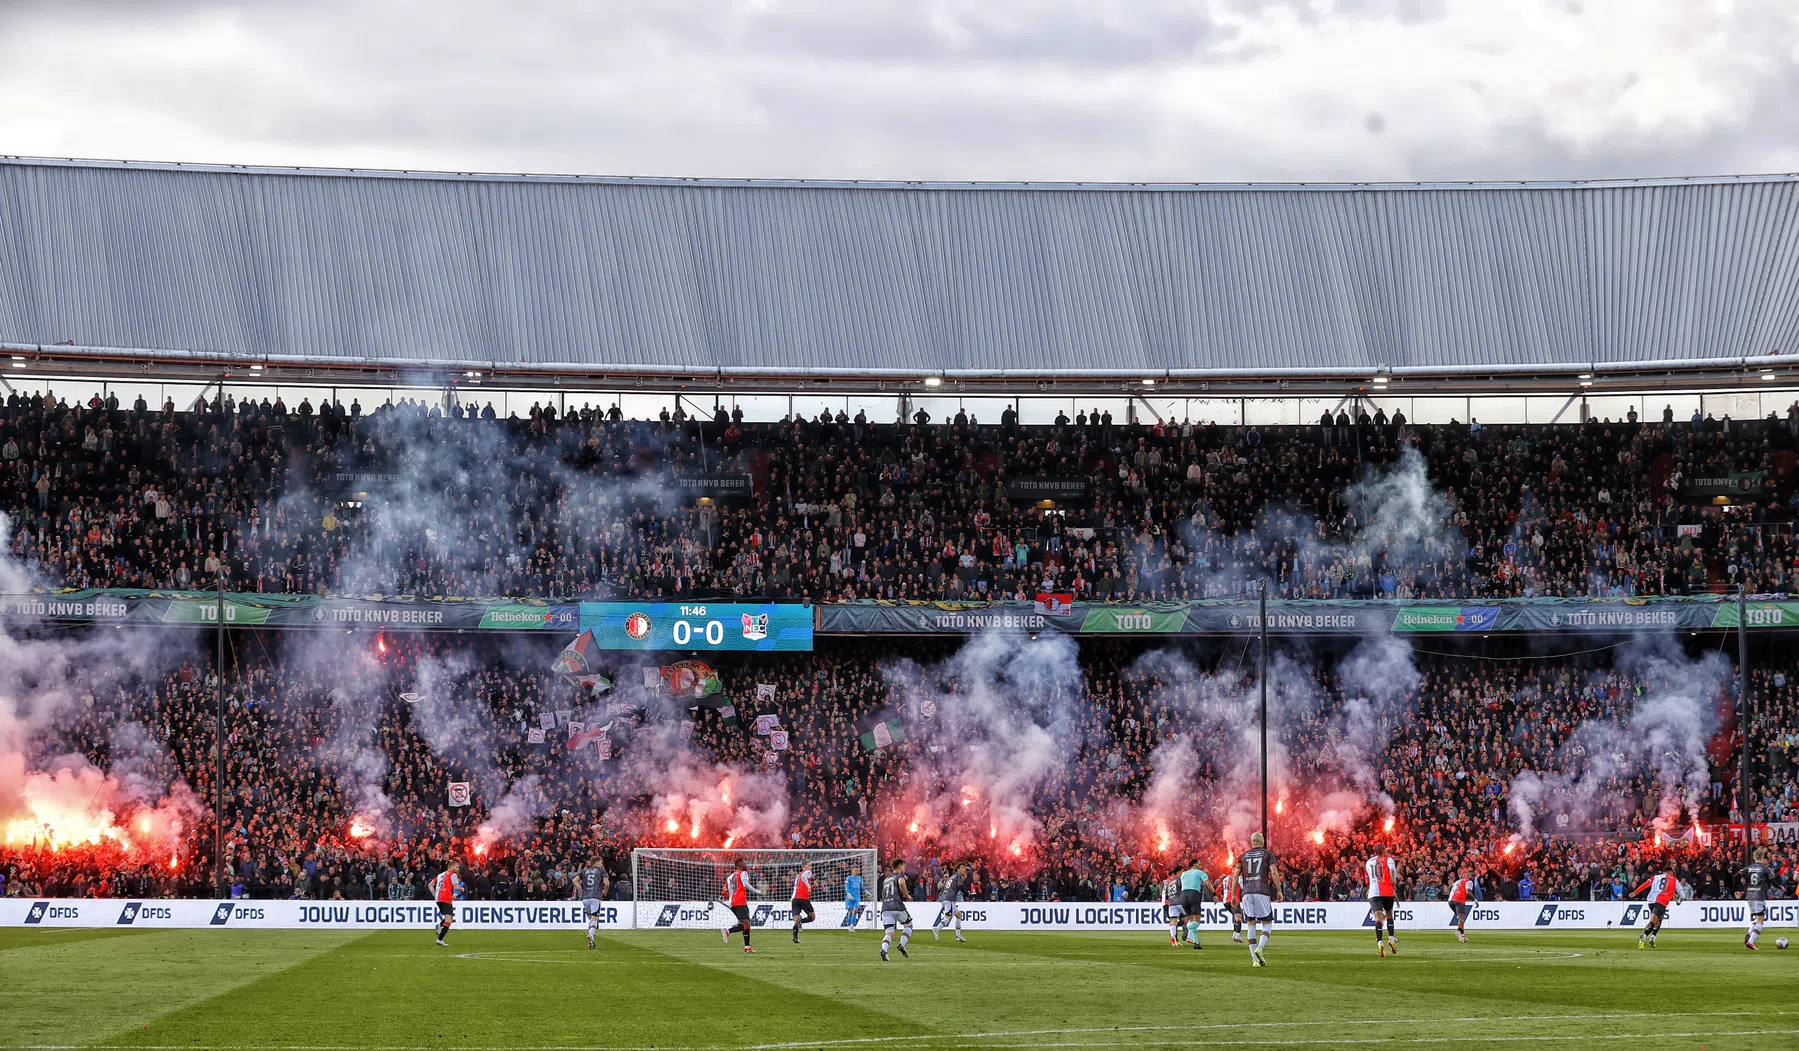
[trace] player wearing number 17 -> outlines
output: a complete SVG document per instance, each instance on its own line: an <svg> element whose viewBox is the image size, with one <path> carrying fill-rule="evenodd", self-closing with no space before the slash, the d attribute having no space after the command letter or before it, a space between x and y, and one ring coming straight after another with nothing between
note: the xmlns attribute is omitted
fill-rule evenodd
<svg viewBox="0 0 1799 1051"><path fill-rule="evenodd" d="M1275 856L1265 846L1264 836L1258 831L1251 836L1251 847L1238 858L1235 872L1242 892L1242 911L1248 930L1252 967L1266 967L1265 951L1273 921L1273 900L1280 892L1280 878Z"/></svg>

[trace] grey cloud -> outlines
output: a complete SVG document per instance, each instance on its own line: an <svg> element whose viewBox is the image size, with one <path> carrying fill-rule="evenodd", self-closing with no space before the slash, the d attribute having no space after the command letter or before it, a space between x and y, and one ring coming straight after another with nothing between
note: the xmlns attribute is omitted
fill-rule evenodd
<svg viewBox="0 0 1799 1051"><path fill-rule="evenodd" d="M1565 85L1534 82L1529 37L1435 35L1457 11L1440 0L1149 0L1104 5L1074 0L868 0L717 0L688 4L633 0L598 6L394 0L267 0L225 8L195 0L27 0L0 7L0 93L49 115L37 123L0 112L0 150L152 159L693 176L1171 181L1564 178L1699 174L1799 167L1790 99L1799 93L1799 10L1782 0L1752 0L1696 22L1731 60L1718 70L1695 63L1690 75L1714 78L1725 99L1693 119L1631 119L1620 100L1632 92L1684 97L1655 53L1564 69ZM1420 43L1469 49L1454 78L1406 91L1346 54L1344 67L1297 78L1282 61L1304 33L1327 30L1419 34ZM75 32L127 50L56 79L46 53ZM1554 4L1539 12L1557 32L1597 32L1602 23L1577 4ZM190 54L156 36L186 27L207 27ZM1681 26L1691 7L1659 8Z"/></svg>

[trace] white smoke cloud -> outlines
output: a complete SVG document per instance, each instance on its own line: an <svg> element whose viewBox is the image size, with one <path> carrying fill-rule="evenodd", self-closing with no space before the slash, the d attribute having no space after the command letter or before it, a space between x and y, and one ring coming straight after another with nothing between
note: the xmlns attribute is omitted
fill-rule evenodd
<svg viewBox="0 0 1799 1051"><path fill-rule="evenodd" d="M1026 856L1041 837L1036 795L1050 778L1067 770L1081 742L1080 723L1084 681L1075 643L1060 633L1036 638L992 631L973 638L943 664L927 668L902 660L882 668L890 690L910 714L932 705L937 715L930 725L914 716L908 720L930 743L911 749L902 809L907 827L917 826L916 836L934 838L960 851L985 853L999 861Z"/></svg>
<svg viewBox="0 0 1799 1051"><path fill-rule="evenodd" d="M1514 778L1508 792L1508 809L1517 831L1527 836L1542 830L1543 817L1551 810L1567 815L1576 829L1633 820L1638 809L1627 782L1642 775L1652 779L1657 808L1650 824L1660 832L1697 817L1710 781L1706 744L1719 728L1718 705L1733 675L1730 663L1716 651L1690 660L1671 636L1641 637L1620 654L1615 668L1629 684L1628 711L1618 717L1588 719L1572 731L1547 770L1523 770Z"/></svg>

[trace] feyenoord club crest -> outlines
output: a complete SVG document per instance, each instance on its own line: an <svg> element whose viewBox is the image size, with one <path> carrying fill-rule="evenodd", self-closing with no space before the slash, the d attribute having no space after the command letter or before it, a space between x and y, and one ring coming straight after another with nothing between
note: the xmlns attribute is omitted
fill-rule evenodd
<svg viewBox="0 0 1799 1051"><path fill-rule="evenodd" d="M745 614L741 616L743 637L747 640L755 641L766 639L769 620L769 614Z"/></svg>
<svg viewBox="0 0 1799 1051"><path fill-rule="evenodd" d="M651 631L651 620L641 612L634 612L627 617L624 624L624 629L627 635L634 640L642 640L648 637Z"/></svg>

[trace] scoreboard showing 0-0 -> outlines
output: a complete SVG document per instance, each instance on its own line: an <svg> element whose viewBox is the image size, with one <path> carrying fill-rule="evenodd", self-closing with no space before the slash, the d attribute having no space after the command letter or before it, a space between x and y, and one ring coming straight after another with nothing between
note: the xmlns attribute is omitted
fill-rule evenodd
<svg viewBox="0 0 1799 1051"><path fill-rule="evenodd" d="M593 630L595 641L605 650L759 650L808 651L813 650L814 619L812 606L795 604L586 602L580 604L580 627Z"/></svg>

